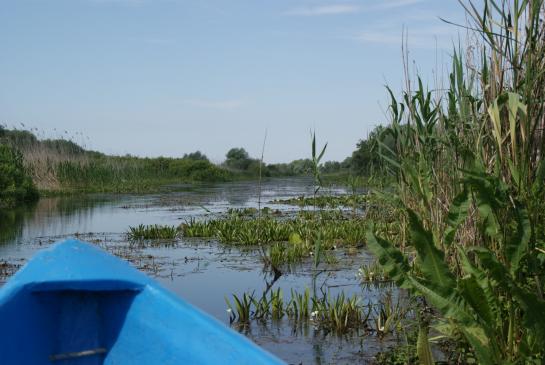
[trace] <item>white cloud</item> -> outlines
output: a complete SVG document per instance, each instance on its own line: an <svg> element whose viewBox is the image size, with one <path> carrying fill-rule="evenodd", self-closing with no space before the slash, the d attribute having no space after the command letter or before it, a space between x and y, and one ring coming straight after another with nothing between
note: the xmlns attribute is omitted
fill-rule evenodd
<svg viewBox="0 0 545 365"><path fill-rule="evenodd" d="M233 99L231 100L218 100L196 99L187 99L183 102L189 105L202 108L215 109L228 110L240 108L244 104L242 100Z"/></svg>
<svg viewBox="0 0 545 365"><path fill-rule="evenodd" d="M287 15L300 16L317 16L330 15L351 14L356 13L360 11L360 7L355 5L347 4L338 4L336 5L330 5L314 6L301 8L297 8L290 10L286 12Z"/></svg>

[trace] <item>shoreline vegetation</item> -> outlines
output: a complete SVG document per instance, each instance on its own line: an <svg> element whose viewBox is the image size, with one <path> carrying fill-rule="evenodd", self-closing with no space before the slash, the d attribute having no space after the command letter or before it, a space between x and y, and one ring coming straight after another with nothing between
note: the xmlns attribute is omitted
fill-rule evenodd
<svg viewBox="0 0 545 365"><path fill-rule="evenodd" d="M7 171L2 174L7 177L0 181L0 201L4 201L4 206L12 206L22 202L35 200L39 194L43 196L85 193L150 193L164 190L168 185L192 183L211 183L274 177L310 176L313 162L309 159L295 160L289 163L266 164L252 157L242 148L233 148L227 152L225 161L220 164L215 164L199 151L187 154L180 158L166 157L148 158L128 155L122 156L113 156L85 149L68 138L58 139L38 139L32 131L6 128L0 125L1 168ZM349 157L342 162L328 161L319 166L323 173L330 177L332 182L342 182L355 171L361 170L366 161L352 166L353 157ZM353 156L359 156L357 150Z"/></svg>

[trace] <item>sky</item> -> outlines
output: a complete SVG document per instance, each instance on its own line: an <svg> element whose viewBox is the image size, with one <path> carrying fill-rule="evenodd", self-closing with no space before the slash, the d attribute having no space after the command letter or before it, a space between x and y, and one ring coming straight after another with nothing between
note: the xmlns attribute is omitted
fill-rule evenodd
<svg viewBox="0 0 545 365"><path fill-rule="evenodd" d="M439 17L458 22L464 19L464 12L457 0L362 0L356 1L308 0L0 0L0 124L18 128L35 128L42 138L70 138L88 148L111 154L178 157L198 149L219 163L231 147L244 147L253 157L259 157L266 133L265 162L285 162L310 156L310 131L315 130L319 144L329 142L324 160L342 160L351 154L359 140L377 125L386 123L385 109L388 101L385 84L400 92L403 81L401 49L403 29L407 32L411 69L418 69L426 83L431 83L449 63L452 45L458 42L460 29L441 21Z"/></svg>

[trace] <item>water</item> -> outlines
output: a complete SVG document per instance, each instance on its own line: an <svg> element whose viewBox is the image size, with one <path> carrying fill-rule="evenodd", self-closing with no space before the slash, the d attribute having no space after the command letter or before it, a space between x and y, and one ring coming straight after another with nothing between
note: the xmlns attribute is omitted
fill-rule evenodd
<svg viewBox="0 0 545 365"><path fill-rule="evenodd" d="M225 297L246 292L261 293L272 279L269 273L264 272L263 265L256 250L223 245L213 240L179 239L174 247L151 247L135 249L127 240L125 233L129 226L141 224L162 224L177 225L191 217L202 219L219 214L230 208L258 207L258 185L254 182L235 182L215 185L179 186L159 194L137 195L89 195L66 197L43 198L33 207L0 213L0 275L4 280L38 250L65 238L74 237L91 242L127 259L137 267L157 279L163 285L227 325L229 321ZM393 340L383 341L372 335L364 334L342 338L316 330L311 326L295 328L287 318L277 322L256 323L244 330L244 334L288 363L299 364L313 364L367 362L379 351L391 345ZM306 287L335 294L342 290L349 295L358 294L364 303L376 303L383 293L378 288L361 286L355 274L362 263L372 259L363 249L356 253L340 250L335 252L338 262L325 268L314 282L310 272L310 263L306 263L285 274L274 284L273 288L281 287L287 297L291 289L303 291ZM262 183L261 205L289 213L297 211L298 207L270 204L272 200L312 194L312 181L307 179L275 179ZM347 193L341 187L326 190L330 195Z"/></svg>

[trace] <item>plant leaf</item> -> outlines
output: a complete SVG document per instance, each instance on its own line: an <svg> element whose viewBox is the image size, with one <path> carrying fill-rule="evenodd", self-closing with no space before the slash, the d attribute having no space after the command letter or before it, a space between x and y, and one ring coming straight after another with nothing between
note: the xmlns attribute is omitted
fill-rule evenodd
<svg viewBox="0 0 545 365"><path fill-rule="evenodd" d="M417 250L419 259L421 264L420 267L424 276L443 292L446 293L452 290L456 285L455 279L444 261L444 253L437 248L434 243L432 234L423 227L422 223L416 214L412 210L408 209L409 220L411 235L411 242Z"/></svg>
<svg viewBox="0 0 545 365"><path fill-rule="evenodd" d="M368 247L378 259L379 262L392 280L400 287L407 287L406 284L407 275L410 269L410 267L407 260L401 251L393 246L391 243L383 239L376 237L371 226L367 230L366 235Z"/></svg>

